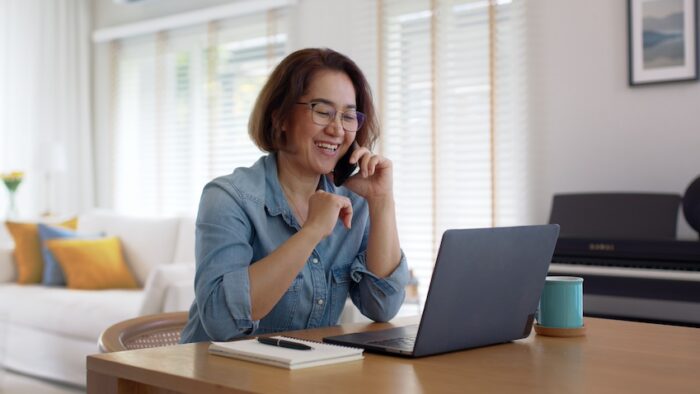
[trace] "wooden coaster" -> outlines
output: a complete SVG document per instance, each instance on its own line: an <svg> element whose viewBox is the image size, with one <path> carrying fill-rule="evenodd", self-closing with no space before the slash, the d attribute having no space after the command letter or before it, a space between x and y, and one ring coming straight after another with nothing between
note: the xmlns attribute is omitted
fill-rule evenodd
<svg viewBox="0 0 700 394"><path fill-rule="evenodd" d="M538 335L550 336L557 337L568 337L585 336L586 330L585 325L577 328L557 328L541 326L535 323L535 330Z"/></svg>

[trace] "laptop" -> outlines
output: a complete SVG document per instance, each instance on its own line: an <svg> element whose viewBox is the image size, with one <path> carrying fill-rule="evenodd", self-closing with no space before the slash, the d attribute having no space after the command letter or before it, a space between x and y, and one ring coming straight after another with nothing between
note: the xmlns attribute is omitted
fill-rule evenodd
<svg viewBox="0 0 700 394"><path fill-rule="evenodd" d="M530 226L448 230L443 234L423 314L418 325L325 337L322 341L334 344L363 348L368 351L412 357L419 357L509 342L529 336L559 232L559 226L555 224Z"/></svg>

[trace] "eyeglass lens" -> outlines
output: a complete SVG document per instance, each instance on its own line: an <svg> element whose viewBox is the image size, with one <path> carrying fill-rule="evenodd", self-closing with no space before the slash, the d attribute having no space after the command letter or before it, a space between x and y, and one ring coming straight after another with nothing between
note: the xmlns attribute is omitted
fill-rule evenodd
<svg viewBox="0 0 700 394"><path fill-rule="evenodd" d="M338 112L331 106L325 103L311 103L312 119L318 125L326 126L335 120ZM341 112L341 122L344 129L349 132L355 132L361 127L364 119L364 114L358 111L351 110Z"/></svg>

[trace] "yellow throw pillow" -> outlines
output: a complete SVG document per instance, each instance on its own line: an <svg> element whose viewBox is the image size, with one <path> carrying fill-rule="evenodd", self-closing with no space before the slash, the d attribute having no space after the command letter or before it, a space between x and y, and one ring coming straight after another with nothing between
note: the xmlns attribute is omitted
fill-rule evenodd
<svg viewBox="0 0 700 394"><path fill-rule="evenodd" d="M66 281L67 287L73 289L88 289L92 290L122 288L126 289L137 288L138 286L123 257L120 241L116 236L98 239L56 239L47 241L47 246L57 260L63 271Z"/></svg>
<svg viewBox="0 0 700 394"><path fill-rule="evenodd" d="M40 283L42 280L43 268L43 259L38 232L38 227L36 223L27 223L7 221L5 224L14 240L15 246L14 253L18 276L17 282L21 284L25 284ZM59 226L74 230L77 228L77 219L75 218L58 224Z"/></svg>

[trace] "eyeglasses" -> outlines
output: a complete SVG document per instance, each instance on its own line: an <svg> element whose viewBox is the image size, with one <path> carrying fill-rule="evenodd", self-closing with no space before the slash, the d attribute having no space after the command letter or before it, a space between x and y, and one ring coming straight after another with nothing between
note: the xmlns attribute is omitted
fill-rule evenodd
<svg viewBox="0 0 700 394"><path fill-rule="evenodd" d="M298 102L297 104L308 106L312 114L312 121L316 124L322 126L327 126L335 121L337 113L341 115L341 121L343 129L347 132L356 132L363 124L366 117L364 113L352 109L340 112L330 105L322 102Z"/></svg>

